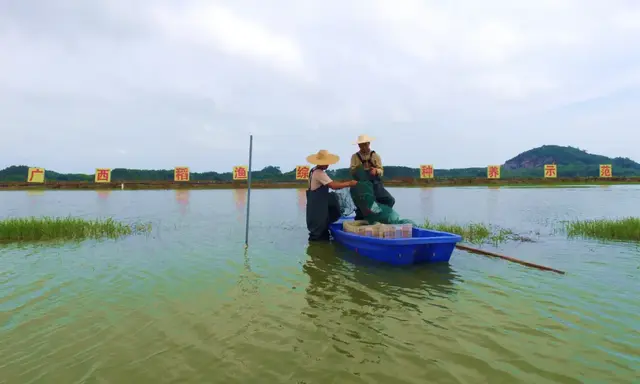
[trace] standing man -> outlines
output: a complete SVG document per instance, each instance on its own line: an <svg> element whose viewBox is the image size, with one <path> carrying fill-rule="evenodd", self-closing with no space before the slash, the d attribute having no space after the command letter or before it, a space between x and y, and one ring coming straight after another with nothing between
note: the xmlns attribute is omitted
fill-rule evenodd
<svg viewBox="0 0 640 384"><path fill-rule="evenodd" d="M370 141L375 140L367 135L359 135L356 143L359 147L359 151L353 154L351 158L350 171L353 176L357 167L362 166L368 173L373 184L377 204L378 203L386 205L392 208L395 204L395 200L391 194L384 188L381 178L384 172L382 162L380 157L375 151L371 151L370 146ZM363 218L362 214L359 209L356 209L356 215L355 219L359 220Z"/></svg>
<svg viewBox="0 0 640 384"><path fill-rule="evenodd" d="M307 162L316 166L310 170L309 186L306 192L307 201L306 210L306 218L307 228L309 232L309 241L330 241L329 225L339 219L341 214L339 200L335 193L328 190L330 189L337 190L352 187L358 183L354 180L345 182L333 181L326 172L329 166L339 162L339 156L330 153L326 150L320 150L316 154L312 154L307 157Z"/></svg>

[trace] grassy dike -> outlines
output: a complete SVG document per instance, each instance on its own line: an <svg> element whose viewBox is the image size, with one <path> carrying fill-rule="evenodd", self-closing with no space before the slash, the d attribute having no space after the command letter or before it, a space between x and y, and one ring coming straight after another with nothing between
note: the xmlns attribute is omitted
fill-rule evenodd
<svg viewBox="0 0 640 384"><path fill-rule="evenodd" d="M603 178L559 178L555 179L533 178L512 178L491 180L484 178L420 179L413 179L384 180L386 187L521 187L539 187L543 188L566 187L630 184L640 184L640 177L630 178L616 178L604 179ZM247 181L193 181L185 182L163 181L116 181L108 183L48 181L41 184L22 182L0 182L0 191L9 190L112 190L120 189L131 190L178 189L238 189L247 188ZM297 189L306 188L307 181L276 181L254 180L251 188L260 189Z"/></svg>

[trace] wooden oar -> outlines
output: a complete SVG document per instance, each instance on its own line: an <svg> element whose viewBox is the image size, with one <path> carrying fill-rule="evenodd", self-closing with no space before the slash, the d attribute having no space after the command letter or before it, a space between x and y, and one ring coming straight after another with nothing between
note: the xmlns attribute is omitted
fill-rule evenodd
<svg viewBox="0 0 640 384"><path fill-rule="evenodd" d="M479 249L470 247L463 245L457 244L456 248L470 252L491 257L495 257L499 258L524 265L542 270L550 271L555 272L561 274L565 274L565 272L552 268L544 266L521 260L511 257Z"/></svg>

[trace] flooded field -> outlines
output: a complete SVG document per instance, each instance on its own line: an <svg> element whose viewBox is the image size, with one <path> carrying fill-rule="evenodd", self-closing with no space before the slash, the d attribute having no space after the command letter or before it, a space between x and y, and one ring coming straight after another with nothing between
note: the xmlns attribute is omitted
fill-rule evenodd
<svg viewBox="0 0 640 384"><path fill-rule="evenodd" d="M243 250L246 190L66 191L0 192L0 217L43 216L113 217L122 220L152 222L152 234L55 246L9 245L0 246L0 383L187 383L633 383L640 370L640 250L636 244L570 240L556 230L561 220L629 216L640 216L640 186L611 186L580 188L390 188L401 216L415 220L493 223L532 238L535 242L511 243L485 248L566 271L564 276L455 250L450 265L398 269L368 263L334 245L307 245L303 190L252 190L249 251Z"/></svg>

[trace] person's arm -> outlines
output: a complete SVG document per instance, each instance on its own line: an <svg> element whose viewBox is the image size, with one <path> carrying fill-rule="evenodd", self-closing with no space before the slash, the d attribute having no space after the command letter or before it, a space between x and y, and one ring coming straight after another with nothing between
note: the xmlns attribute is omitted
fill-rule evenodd
<svg viewBox="0 0 640 384"><path fill-rule="evenodd" d="M345 182L334 181L330 178L326 172L318 172L313 176L323 185L325 185L334 190L337 190L354 186L358 183L354 180Z"/></svg>
<svg viewBox="0 0 640 384"><path fill-rule="evenodd" d="M352 175L354 174L356 169L361 163L357 155L357 154L354 153L351 157L350 168L350 172Z"/></svg>
<svg viewBox="0 0 640 384"><path fill-rule="evenodd" d="M382 177L383 176L384 170L382 163L381 158L377 152L372 154L372 159L373 157L374 162L377 172L378 175Z"/></svg>
<svg viewBox="0 0 640 384"><path fill-rule="evenodd" d="M355 180L352 180L343 182L335 181L331 181L331 182L327 184L331 189L336 190L337 190L345 188L353 187L357 185L357 181Z"/></svg>

